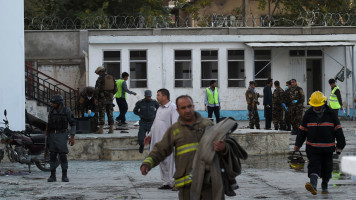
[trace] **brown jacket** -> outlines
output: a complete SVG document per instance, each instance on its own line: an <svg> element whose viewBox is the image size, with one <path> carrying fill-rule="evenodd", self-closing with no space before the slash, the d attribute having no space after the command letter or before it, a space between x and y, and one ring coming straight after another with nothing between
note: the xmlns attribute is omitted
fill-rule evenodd
<svg viewBox="0 0 356 200"><path fill-rule="evenodd" d="M206 128L213 125L213 123L210 119L202 118L199 113L195 112L196 120L195 124L191 126L183 123L183 121L178 117L178 121L169 128L168 129L160 142L156 143L153 149L148 156L143 162L142 165L147 165L150 169L156 166L175 150L175 161L176 171L174 175L175 181L175 187L181 187L190 185L192 181L191 177L192 165L195 153Z"/></svg>

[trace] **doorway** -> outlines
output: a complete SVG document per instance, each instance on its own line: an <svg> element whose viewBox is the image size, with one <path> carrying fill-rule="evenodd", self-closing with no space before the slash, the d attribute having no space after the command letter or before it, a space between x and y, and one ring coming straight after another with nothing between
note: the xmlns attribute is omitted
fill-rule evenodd
<svg viewBox="0 0 356 200"><path fill-rule="evenodd" d="M313 92L318 91L319 91L323 92L322 85L322 59L320 58L315 58L311 59L307 58L306 60L307 74L307 91L306 96L307 104L309 104L308 102L309 98Z"/></svg>

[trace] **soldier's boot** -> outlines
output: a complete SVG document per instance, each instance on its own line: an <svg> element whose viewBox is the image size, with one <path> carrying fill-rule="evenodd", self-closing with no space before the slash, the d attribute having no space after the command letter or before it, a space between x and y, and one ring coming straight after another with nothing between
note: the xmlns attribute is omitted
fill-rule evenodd
<svg viewBox="0 0 356 200"><path fill-rule="evenodd" d="M260 125L258 124L256 124L256 129L260 129Z"/></svg>
<svg viewBox="0 0 356 200"><path fill-rule="evenodd" d="M279 126L277 125L275 125L275 130L278 130L279 128Z"/></svg>
<svg viewBox="0 0 356 200"><path fill-rule="evenodd" d="M110 125L108 133L110 134L114 133L114 130L113 125Z"/></svg>
<svg viewBox="0 0 356 200"><path fill-rule="evenodd" d="M310 177L310 182L307 182L305 186L306 189L314 195L318 194L317 193L317 183L318 175L314 174L311 174Z"/></svg>
<svg viewBox="0 0 356 200"><path fill-rule="evenodd" d="M322 188L322 192L320 193L324 194L328 194L328 185L329 179L322 179L322 183L321 184Z"/></svg>
<svg viewBox="0 0 356 200"><path fill-rule="evenodd" d="M291 125L288 125L287 130L287 131L291 131Z"/></svg>
<svg viewBox="0 0 356 200"><path fill-rule="evenodd" d="M56 170L52 171L54 170L51 170L51 174L49 178L46 180L49 182L56 182Z"/></svg>
<svg viewBox="0 0 356 200"><path fill-rule="evenodd" d="M95 133L98 134L103 134L103 129L104 125L100 125L99 128Z"/></svg>
<svg viewBox="0 0 356 200"><path fill-rule="evenodd" d="M67 170L62 170L62 182L69 182L69 180L67 176Z"/></svg>

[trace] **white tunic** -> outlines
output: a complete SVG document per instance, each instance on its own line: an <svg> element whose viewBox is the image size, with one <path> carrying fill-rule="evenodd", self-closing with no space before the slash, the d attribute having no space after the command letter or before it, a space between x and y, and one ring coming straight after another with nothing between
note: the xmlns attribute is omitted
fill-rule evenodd
<svg viewBox="0 0 356 200"><path fill-rule="evenodd" d="M150 150L151 152L154 146L157 142L161 141L166 131L170 126L176 122L179 116L178 112L176 110L176 106L173 102L169 101L166 105L162 106L162 105L158 108L154 121L152 125L151 130L148 135L151 137L151 140ZM163 184L163 185L167 185L174 186L174 180L173 176L175 172L174 151L172 154L168 156L165 160L160 163L161 174L161 178L164 183Z"/></svg>

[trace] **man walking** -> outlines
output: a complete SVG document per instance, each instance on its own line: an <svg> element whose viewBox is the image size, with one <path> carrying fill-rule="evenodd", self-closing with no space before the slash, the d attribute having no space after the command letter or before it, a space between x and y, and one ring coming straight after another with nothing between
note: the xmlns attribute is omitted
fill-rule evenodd
<svg viewBox="0 0 356 200"><path fill-rule="evenodd" d="M170 94L168 90L163 88L157 91L157 101L159 102L160 106L157 111L151 130L144 140L145 145L149 144L151 140L150 151L152 151L155 144L161 141L165 133L170 126L176 122L179 116L176 109L177 109L176 105L170 101ZM160 164L161 180L163 181L163 185L158 188L160 189L174 189L174 180L173 176L175 172L174 151L164 159Z"/></svg>
<svg viewBox="0 0 356 200"><path fill-rule="evenodd" d="M334 112L329 106L325 105L327 98L319 91L315 91L310 98L309 103L312 107L305 112L295 143L294 151L298 151L306 139L306 151L309 162L308 165L308 176L311 181L306 183L305 188L315 196L317 193L317 183L318 177L322 178L321 188L322 186L322 194L328 194L328 185L333 169L333 152L336 151L339 155L346 144L341 124ZM335 145L335 139L337 142Z"/></svg>
<svg viewBox="0 0 356 200"><path fill-rule="evenodd" d="M175 180L175 185L179 190L179 200L190 200L190 190L192 179L191 175L193 160L200 141L207 127L214 125L209 119L202 118L199 113L195 112L192 98L187 95L183 95L176 98L177 109L179 116L178 121L170 127L169 127L161 141L155 145L153 149L146 159L143 162L140 168L142 174L146 175L152 168L156 166L170 154L172 153L175 147L176 153L175 158L176 168L176 172L174 176ZM214 150L221 153L221 152L225 151L226 144L224 140L214 142ZM205 183L202 189L204 193L202 196L212 197L211 191L212 192L211 186Z"/></svg>
<svg viewBox="0 0 356 200"><path fill-rule="evenodd" d="M285 130L290 131L291 131L291 117L290 113L291 97L290 93L291 89L291 81L287 81L286 84L285 90L284 92L283 99L285 106L283 109L284 109L285 116L284 121L285 126Z"/></svg>
<svg viewBox="0 0 356 200"><path fill-rule="evenodd" d="M264 97L263 102L264 107L265 123L265 129L267 130L271 130L272 114L272 92L271 88L273 83L273 79L269 78L267 81L267 85L264 88L263 93Z"/></svg>
<svg viewBox="0 0 356 200"><path fill-rule="evenodd" d="M275 130L278 130L284 128L283 117L283 109L282 105L283 101L284 91L280 86L280 82L279 81L275 81L274 84L275 89L273 93L272 106L272 118Z"/></svg>
<svg viewBox="0 0 356 200"><path fill-rule="evenodd" d="M116 81L117 91L115 95L116 101L119 108L119 112L120 112L119 116L115 119L117 121L119 126L124 125L122 124L127 124L125 115L126 115L128 109L128 105L126 100L127 98L127 93L131 94L136 95L136 93L132 91L128 90L126 81L128 80L129 76L130 75L126 72L123 72L122 74L122 78Z"/></svg>
<svg viewBox="0 0 356 200"><path fill-rule="evenodd" d="M135 106L133 110L134 114L138 115L140 117L139 126L138 138L139 146L139 152L143 154L144 146L144 138L146 137L146 133L150 132L152 124L155 118L156 112L159 106L159 103L155 100L151 100L152 93L149 89L144 92L145 98L143 99L138 101Z"/></svg>
<svg viewBox="0 0 356 200"><path fill-rule="evenodd" d="M117 91L117 89L114 78L110 75L106 74L106 71L104 67L100 66L96 69L95 73L99 75L95 85L96 93L98 95L97 99L98 99L99 122L99 130L95 133L103 134L103 129L105 122L105 111L108 119L108 123L110 127L108 133L112 134L114 130L113 129L114 122L113 117L113 96Z"/></svg>
<svg viewBox="0 0 356 200"><path fill-rule="evenodd" d="M217 84L215 80L211 80L210 83L210 87L206 88L205 99L204 101L205 107L208 111L208 118L212 118L212 115L214 111L214 114L216 119L216 123L218 123L220 120L220 113L221 103L216 85Z"/></svg>
<svg viewBox="0 0 356 200"><path fill-rule="evenodd" d="M260 129L259 118L257 107L258 104L259 106L258 98L260 97L258 93L255 90L255 85L256 85L254 81L250 81L249 84L249 86L245 94L247 104L249 120L249 125L250 129L253 129L255 125L256 129Z"/></svg>
<svg viewBox="0 0 356 200"><path fill-rule="evenodd" d="M50 182L56 182L56 169L58 165L57 157L59 157L60 162L62 170L62 182L70 182L67 176L68 164L67 156L68 152L68 145L67 147L69 133L68 128L68 124L71 126L69 143L72 147L74 144L74 136L76 132L76 124L74 118L70 109L64 106L63 101L63 97L60 95L55 95L50 99L51 105L51 109L49 113L48 119L48 123L47 134L49 137L50 164L51 174L47 181Z"/></svg>
<svg viewBox="0 0 356 200"><path fill-rule="evenodd" d="M296 79L292 79L291 82L292 87L290 93L291 102L290 109L291 122L293 129L291 134L294 135L296 135L300 124L302 120L303 110L304 107L303 106L305 99L304 93L302 88L297 85Z"/></svg>
<svg viewBox="0 0 356 200"><path fill-rule="evenodd" d="M343 109L342 106L342 101L340 89L336 84L336 81L333 79L329 79L329 83L331 87L331 92L329 100L330 100L329 104L330 108L334 110L335 114L338 115L339 109Z"/></svg>

